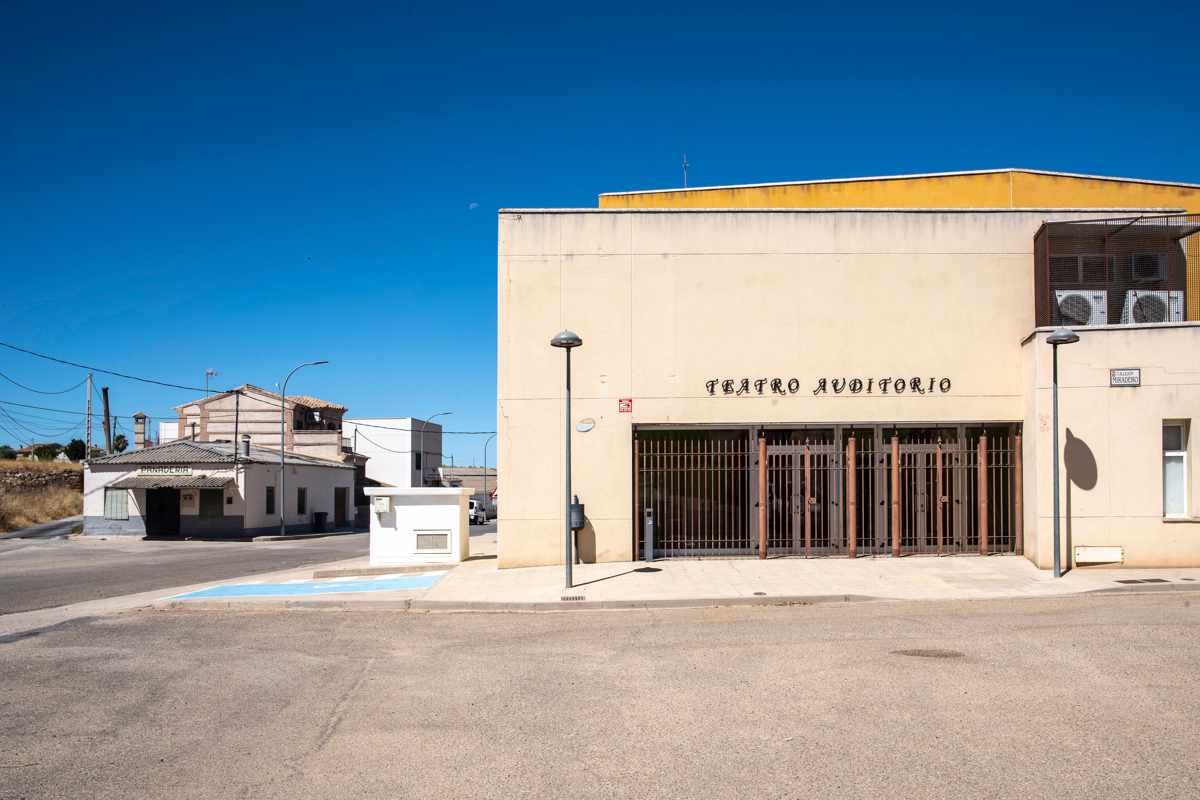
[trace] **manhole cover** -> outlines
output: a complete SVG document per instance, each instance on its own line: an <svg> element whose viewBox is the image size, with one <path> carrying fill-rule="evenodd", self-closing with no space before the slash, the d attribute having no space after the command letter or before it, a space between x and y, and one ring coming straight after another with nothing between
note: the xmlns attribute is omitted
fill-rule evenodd
<svg viewBox="0 0 1200 800"><path fill-rule="evenodd" d="M905 649L903 650L892 651L893 654L912 657L949 659L965 657L963 653L958 651L943 649Z"/></svg>

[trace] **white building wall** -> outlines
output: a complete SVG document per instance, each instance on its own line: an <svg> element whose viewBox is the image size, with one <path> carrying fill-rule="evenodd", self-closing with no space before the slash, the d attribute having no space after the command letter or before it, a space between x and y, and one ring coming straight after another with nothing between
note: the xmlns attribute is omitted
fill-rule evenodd
<svg viewBox="0 0 1200 800"><path fill-rule="evenodd" d="M468 500L471 490L460 488L420 488L408 489L372 487L365 490L371 499L385 498L389 509L381 512L372 507L370 529L370 564L376 566L416 563L456 563L467 559L470 550L469 537ZM417 551L417 536L422 533L445 534L448 547L438 552Z"/></svg>
<svg viewBox="0 0 1200 800"><path fill-rule="evenodd" d="M286 515L286 524L290 530L294 528L306 528L311 525L314 512L325 512L328 516L328 527L335 525L335 488L346 488L346 507L344 511L347 520L353 522L353 499L354 471L350 469L291 465L286 466L285 498L280 490L278 465L253 464L248 466L243 477L243 490L246 494L248 511L245 524L247 529L276 528L279 523L280 502ZM266 514L266 486L276 487L276 508L273 514ZM306 512L302 515L297 510L298 488L307 488Z"/></svg>
<svg viewBox="0 0 1200 800"><path fill-rule="evenodd" d="M287 514L286 522L290 532L308 531L315 512L326 512L329 527L336 525L335 488L345 488L346 505L344 512L347 523L352 523L354 516L354 469L288 465L286 484L287 501L283 506ZM278 491L279 466L266 464L242 464L235 473L232 469L206 469L196 465L193 475L228 476L236 481L225 489L226 502L223 506L223 516L243 516L243 530L252 533L274 533L279 525L279 503L284 502ZM90 527L89 533L144 534L145 490L129 490L128 521L104 521L104 488L120 479L138 474L137 468L96 466L86 469L84 475L84 506L85 528ZM199 515L199 490L180 489L180 518ZM266 486L277 486L276 513L266 514ZM307 489L306 513L302 515L297 512L297 490L302 487Z"/></svg>
<svg viewBox="0 0 1200 800"><path fill-rule="evenodd" d="M407 488L421 486L421 475L415 464L414 452L422 449L424 454L422 461L427 484L434 484L438 478L438 469L442 460L442 427L437 423L409 417L405 418L368 418L343 420L343 434L357 453L370 457L366 467L366 477L388 486Z"/></svg>

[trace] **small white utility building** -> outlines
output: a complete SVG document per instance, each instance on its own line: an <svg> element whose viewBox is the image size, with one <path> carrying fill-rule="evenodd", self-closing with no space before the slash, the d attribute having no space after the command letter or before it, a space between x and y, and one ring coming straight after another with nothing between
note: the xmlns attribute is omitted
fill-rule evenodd
<svg viewBox="0 0 1200 800"><path fill-rule="evenodd" d="M470 488L435 488L369 487L364 490L371 502L370 543L370 565L383 566L422 563L456 563L466 560L470 553L468 503L471 492Z"/></svg>

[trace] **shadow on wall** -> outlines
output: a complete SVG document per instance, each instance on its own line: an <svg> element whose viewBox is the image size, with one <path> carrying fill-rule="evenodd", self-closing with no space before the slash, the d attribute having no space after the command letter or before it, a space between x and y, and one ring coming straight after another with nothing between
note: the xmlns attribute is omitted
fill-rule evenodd
<svg viewBox="0 0 1200 800"><path fill-rule="evenodd" d="M594 528L590 520L585 518L585 527L576 532L576 558L577 562L588 563L596 563L596 536Z"/></svg>
<svg viewBox="0 0 1200 800"><path fill-rule="evenodd" d="M1066 441L1063 452L1063 461L1067 478L1064 503L1066 560L1065 565L1068 570L1074 568L1072 526L1072 492L1075 485L1084 491L1090 491L1096 486L1098 479L1098 468L1094 454L1085 441L1075 436L1069 427L1066 430Z"/></svg>

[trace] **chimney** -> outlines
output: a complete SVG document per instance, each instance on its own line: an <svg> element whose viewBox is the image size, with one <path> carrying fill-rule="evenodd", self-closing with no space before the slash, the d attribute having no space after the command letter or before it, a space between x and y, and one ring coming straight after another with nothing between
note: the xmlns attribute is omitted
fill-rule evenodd
<svg viewBox="0 0 1200 800"><path fill-rule="evenodd" d="M247 434L243 434L241 437L241 456L248 458L250 455L250 447L251 437Z"/></svg>
<svg viewBox="0 0 1200 800"><path fill-rule="evenodd" d="M147 415L142 412L138 412L133 415L134 425L134 442L133 444L134 450L141 450L145 448L146 444L146 425Z"/></svg>

